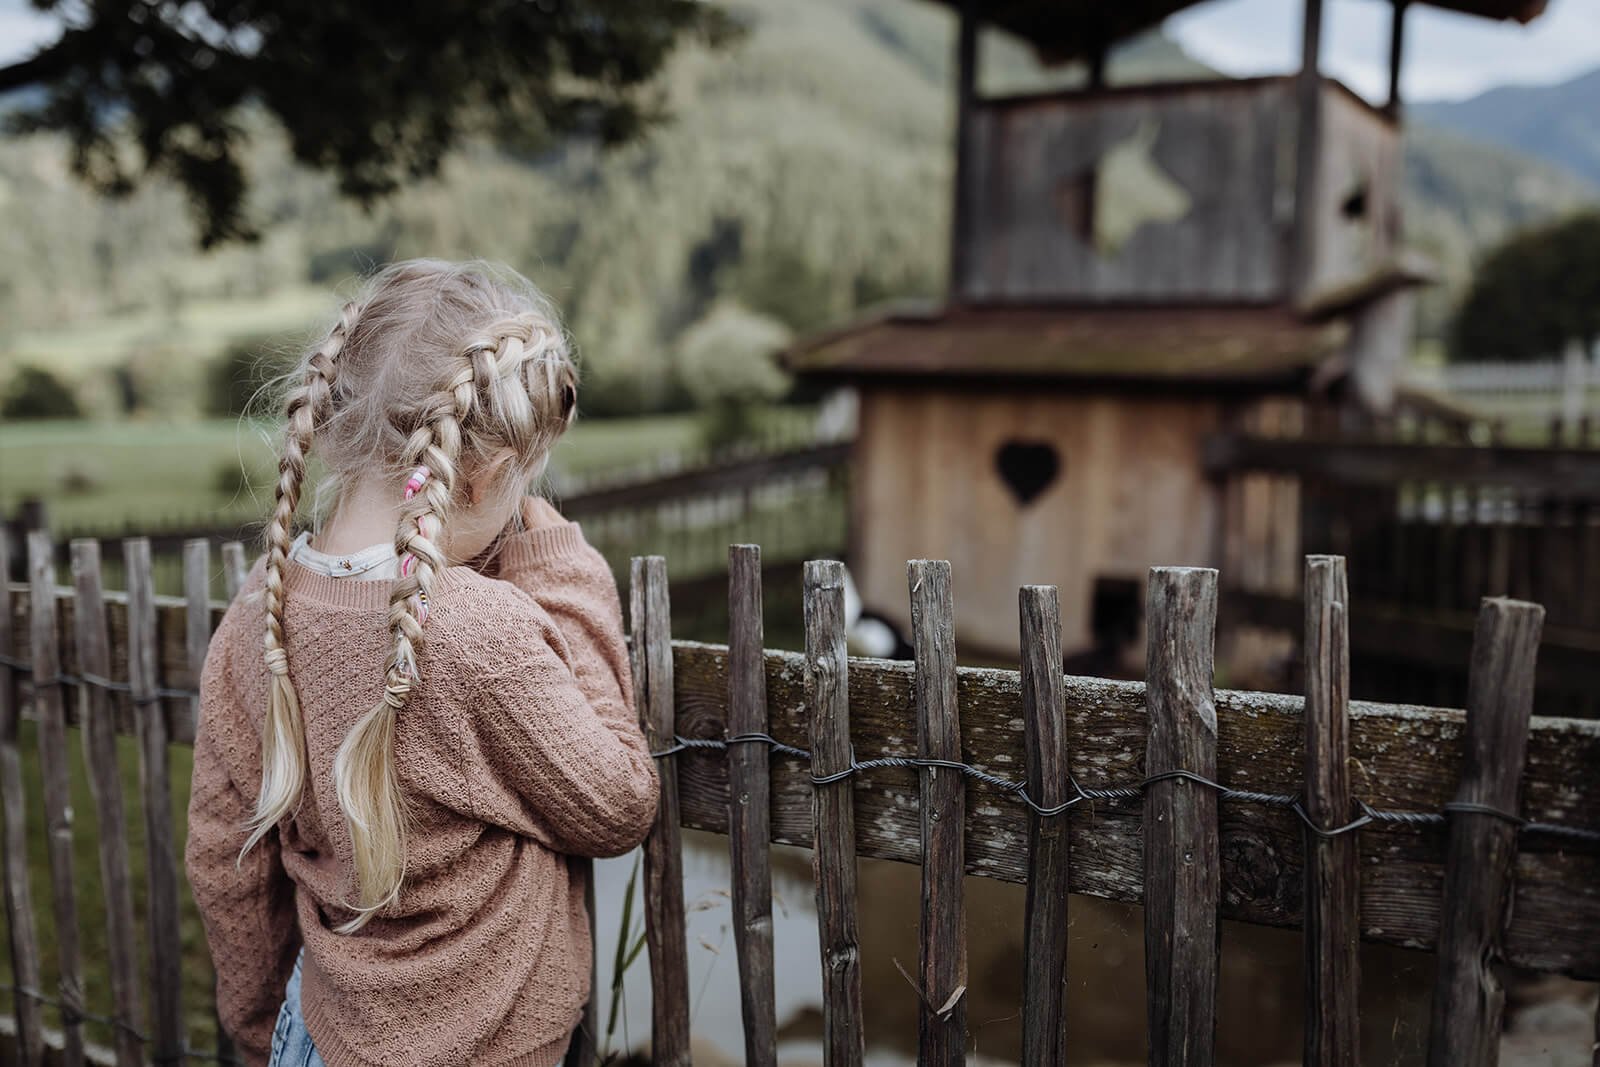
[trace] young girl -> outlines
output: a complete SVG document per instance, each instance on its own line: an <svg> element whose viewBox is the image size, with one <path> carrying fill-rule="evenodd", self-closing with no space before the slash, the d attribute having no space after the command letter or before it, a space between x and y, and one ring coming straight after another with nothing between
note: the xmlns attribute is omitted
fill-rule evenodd
<svg viewBox="0 0 1600 1067"><path fill-rule="evenodd" d="M384 269L305 358L287 404L287 424L267 548L217 629L203 671L185 860L218 975L218 1015L249 1065L550 1067L561 1059L588 994L591 951L581 881L566 857L620 855L642 840L654 816L658 779L635 716L616 585L604 560L545 502L524 495L574 414L576 377L561 330L541 295L521 277L477 266L414 260ZM328 470L332 514L314 536L289 537L312 445Z"/></svg>

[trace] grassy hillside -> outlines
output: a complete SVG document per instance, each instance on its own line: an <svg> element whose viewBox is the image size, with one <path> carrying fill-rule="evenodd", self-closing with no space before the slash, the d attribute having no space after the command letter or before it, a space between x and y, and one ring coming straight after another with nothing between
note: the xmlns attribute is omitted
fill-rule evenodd
<svg viewBox="0 0 1600 1067"><path fill-rule="evenodd" d="M199 254L180 194L158 182L123 202L102 202L68 177L62 145L38 138L0 142L0 384L21 363L44 363L72 378L91 414L109 414L129 405L170 415L195 410L202 365L229 341L267 335L290 347L333 307L333 285L370 261L417 254L501 258L524 270L558 299L580 345L590 411L643 411L687 402L716 368L685 353L710 317L736 307L752 316L751 337L816 329L889 297L936 294L943 285L949 195L951 19L943 9L915 0L729 0L753 30L740 46L726 53L683 52L660 86L676 118L645 141L603 156L581 145L534 157L481 145L455 154L438 181L417 184L368 212L335 197L330 180L291 165L274 130L255 121L252 211L264 235L258 244ZM1479 250L1515 226L1596 196L1592 185L1503 151L1418 129L1408 164L1409 218L1413 240L1436 253L1459 282ZM1024 46L996 39L985 43L986 89L1004 91L1071 82L1080 72L1040 70ZM1206 70L1156 35L1129 45L1112 63L1113 81L1203 76ZM1428 321L1437 323L1449 299L1436 295Z"/></svg>

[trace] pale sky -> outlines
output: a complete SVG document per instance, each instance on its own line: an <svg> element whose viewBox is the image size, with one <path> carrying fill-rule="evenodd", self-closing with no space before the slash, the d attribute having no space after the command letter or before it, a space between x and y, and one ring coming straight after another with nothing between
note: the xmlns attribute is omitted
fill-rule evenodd
<svg viewBox="0 0 1600 1067"><path fill-rule="evenodd" d="M1499 85L1538 85L1563 81L1600 66L1600 0L1549 0L1545 13L1526 26L1457 14L1417 3L1407 9L1401 97L1412 100L1460 99ZM1296 0L1213 0L1170 18L1165 27L1196 59L1237 76L1286 72L1299 66L1302 4ZM1322 45L1324 70L1370 98L1381 102L1387 92L1391 5L1385 0L1325 0Z"/></svg>
<svg viewBox="0 0 1600 1067"><path fill-rule="evenodd" d="M1407 15L1403 94L1411 100L1460 99L1498 85L1557 83L1600 65L1600 0L1550 0L1546 13L1528 26L1463 16L1415 3ZM1298 64L1302 4L1296 0L1212 0L1168 20L1167 29L1193 56L1231 75L1286 72ZM1390 4L1385 0L1326 0L1323 42L1325 70L1371 98L1380 101L1386 91ZM24 0L0 0L0 63L17 60L53 38L58 31L58 20L38 13Z"/></svg>

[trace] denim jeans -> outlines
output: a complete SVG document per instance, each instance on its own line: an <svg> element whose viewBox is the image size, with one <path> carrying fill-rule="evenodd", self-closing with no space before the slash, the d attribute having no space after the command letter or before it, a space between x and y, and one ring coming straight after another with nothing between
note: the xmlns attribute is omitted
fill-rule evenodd
<svg viewBox="0 0 1600 1067"><path fill-rule="evenodd" d="M302 949L296 960L291 976L285 987L285 999L279 1013L272 1040L268 1067L325 1067L324 1061L316 1049L304 1023L300 1000Z"/></svg>

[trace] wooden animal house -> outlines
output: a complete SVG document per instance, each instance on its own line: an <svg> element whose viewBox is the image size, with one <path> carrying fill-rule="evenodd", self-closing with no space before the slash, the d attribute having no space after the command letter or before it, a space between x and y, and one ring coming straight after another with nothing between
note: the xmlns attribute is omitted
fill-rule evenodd
<svg viewBox="0 0 1600 1067"><path fill-rule="evenodd" d="M963 605L962 646L980 654L1015 655L1016 586L1034 581L1059 584L1067 650L1137 648L1143 576L1152 560L1216 566L1224 538L1220 484L1206 476L1201 456L1206 435L1270 408L1277 416L1314 404L1384 414L1405 400L1397 375L1411 336L1411 298L1430 273L1401 243L1399 78L1405 0L1394 3L1389 100L1377 107L1318 71L1321 0L1306 0L1301 70L1282 77L1108 86L1103 75L1108 48L1191 3L1181 0L1117 3L1013 1L961 5L955 183L947 301L939 308L890 312L805 341L786 354L789 366L806 379L856 388L860 427L853 457L852 569L865 604L909 632L901 595L906 558L951 559ZM1021 36L1049 60L1084 60L1089 74L1082 89L1023 95L979 95L977 35L984 26ZM1530 20L1543 0L1439 0L1433 5L1491 18Z"/></svg>

